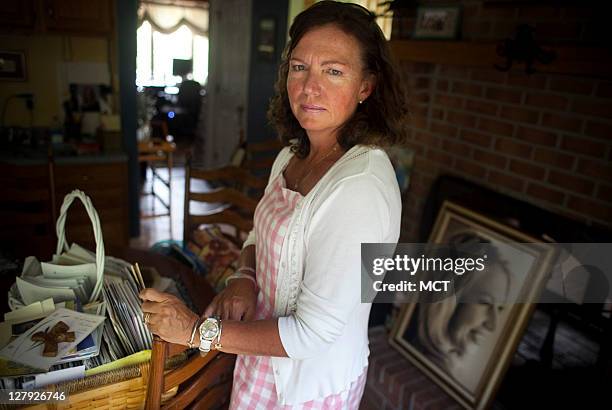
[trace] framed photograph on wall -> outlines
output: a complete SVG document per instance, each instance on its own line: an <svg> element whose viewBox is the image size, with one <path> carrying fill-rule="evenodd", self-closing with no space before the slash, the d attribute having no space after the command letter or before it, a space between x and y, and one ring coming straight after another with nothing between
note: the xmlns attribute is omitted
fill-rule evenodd
<svg viewBox="0 0 612 410"><path fill-rule="evenodd" d="M422 6L417 9L417 16L413 36L416 39L458 39L461 25L461 6Z"/></svg>
<svg viewBox="0 0 612 410"><path fill-rule="evenodd" d="M534 308L535 303L514 303L514 301L535 301L546 282L551 264L555 255L554 248L511 227L499 223L483 215L446 200L441 208L430 236L428 243L454 246L460 244L475 253L481 253L477 249L486 249L487 269L481 272L473 271L460 277L460 286L455 282L453 296L432 302L420 296L420 303L404 304L390 334L390 343L467 409L483 409L489 406L517 347Z"/></svg>
<svg viewBox="0 0 612 410"><path fill-rule="evenodd" d="M276 52L276 19L273 17L264 17L259 20L257 30L257 48L256 46L257 55L263 60L274 61Z"/></svg>
<svg viewBox="0 0 612 410"><path fill-rule="evenodd" d="M24 51L0 51L0 80L11 81L27 81L27 76L26 57Z"/></svg>

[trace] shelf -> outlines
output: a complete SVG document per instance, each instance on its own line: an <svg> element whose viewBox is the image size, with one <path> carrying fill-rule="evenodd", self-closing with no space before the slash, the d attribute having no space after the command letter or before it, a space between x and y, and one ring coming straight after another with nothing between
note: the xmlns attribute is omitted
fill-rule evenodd
<svg viewBox="0 0 612 410"><path fill-rule="evenodd" d="M399 61L406 61L464 66L493 68L495 64L504 65L505 59L497 55L497 43L491 42L395 40L391 40L389 44L393 55ZM534 65L536 72L575 75L590 77L607 78L612 78L612 50L601 47L571 46L551 46L543 45L544 50L553 50L557 53L557 57L552 63L547 65L540 63ZM524 69L524 63L513 62L512 69Z"/></svg>

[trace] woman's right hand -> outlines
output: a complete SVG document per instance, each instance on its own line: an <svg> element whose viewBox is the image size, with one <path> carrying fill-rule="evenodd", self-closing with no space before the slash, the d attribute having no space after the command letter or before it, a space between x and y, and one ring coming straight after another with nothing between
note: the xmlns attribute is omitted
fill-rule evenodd
<svg viewBox="0 0 612 410"><path fill-rule="evenodd" d="M216 296L204 312L204 317L208 317L212 315L217 315L223 320L239 320L250 321L254 317L257 298L257 288L251 280L243 278L237 278L230 281L224 290Z"/></svg>

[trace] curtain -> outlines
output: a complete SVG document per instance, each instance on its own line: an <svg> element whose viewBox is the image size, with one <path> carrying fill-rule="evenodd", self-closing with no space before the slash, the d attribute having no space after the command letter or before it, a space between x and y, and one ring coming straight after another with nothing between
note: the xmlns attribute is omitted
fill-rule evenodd
<svg viewBox="0 0 612 410"><path fill-rule="evenodd" d="M208 10L207 8L166 5L147 3L141 3L138 10L139 26L145 21L149 22L154 30L166 34L174 33L181 25L186 25L195 34L203 36L208 36Z"/></svg>

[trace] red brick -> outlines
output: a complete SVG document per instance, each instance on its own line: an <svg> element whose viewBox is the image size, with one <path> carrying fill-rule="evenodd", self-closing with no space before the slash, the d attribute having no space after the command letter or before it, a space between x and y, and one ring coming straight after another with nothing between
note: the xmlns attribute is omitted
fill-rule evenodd
<svg viewBox="0 0 612 410"><path fill-rule="evenodd" d="M412 149L415 153L417 155L423 155L424 151L424 147L412 141L406 141L403 145L410 149Z"/></svg>
<svg viewBox="0 0 612 410"><path fill-rule="evenodd" d="M456 137L458 131L457 127L450 125L444 122L436 121L432 121L430 127L431 132L437 135L448 137Z"/></svg>
<svg viewBox="0 0 612 410"><path fill-rule="evenodd" d="M544 131L532 128L523 127L519 127L516 134L516 138L521 140L527 142L554 147L556 143L557 137L556 133Z"/></svg>
<svg viewBox="0 0 612 410"><path fill-rule="evenodd" d="M534 154L534 161L540 162L560 168L567 169L571 169L573 166L575 160L575 156L562 153L548 149L542 148L536 148Z"/></svg>
<svg viewBox="0 0 612 410"><path fill-rule="evenodd" d="M559 172L560 171L550 170L548 177L548 181L552 184L556 186L564 188L568 190L586 195L591 195L593 192L595 184L587 179L576 176L571 174Z"/></svg>
<svg viewBox="0 0 612 410"><path fill-rule="evenodd" d="M473 80L498 84L504 84L506 81L506 73L498 71L493 68L489 69L472 69L471 75L471 79Z"/></svg>
<svg viewBox="0 0 612 410"><path fill-rule="evenodd" d="M504 169L508 160L504 156L485 151L477 149L474 149L473 154L473 159L478 162L482 164L494 167L500 169Z"/></svg>
<svg viewBox="0 0 612 410"><path fill-rule="evenodd" d="M428 125L427 117L424 116L414 115L410 117L410 126L420 129L427 129Z"/></svg>
<svg viewBox="0 0 612 410"><path fill-rule="evenodd" d="M415 132L414 136L414 140L419 143L426 147L439 147L440 145L440 138L429 133L425 132Z"/></svg>
<svg viewBox="0 0 612 410"><path fill-rule="evenodd" d="M423 174L433 175L437 175L439 171L440 167L437 163L431 161L425 154L421 156L415 157L415 162L414 167L415 173L419 172Z"/></svg>
<svg viewBox="0 0 612 410"><path fill-rule="evenodd" d="M500 116L506 119L515 121L520 122L533 123L533 124L537 123L539 116L539 112L537 111L511 106L501 106Z"/></svg>
<svg viewBox="0 0 612 410"><path fill-rule="evenodd" d="M496 186L514 190L520 192L522 191L525 184L525 180L524 179L491 170L489 173L488 178L489 182Z"/></svg>
<svg viewBox="0 0 612 410"><path fill-rule="evenodd" d="M481 114L489 115L491 116L496 115L498 107L497 105L492 103L480 101L470 100L466 100L466 110L476 113Z"/></svg>
<svg viewBox="0 0 612 410"><path fill-rule="evenodd" d="M459 97L453 96L446 94L437 94L435 100L434 98L435 103L441 105L453 108L461 108L463 104L463 99Z"/></svg>
<svg viewBox="0 0 612 410"><path fill-rule="evenodd" d="M609 224L612 219L612 206L590 200L576 197L570 197L568 203L568 207L571 209L593 218L602 220Z"/></svg>
<svg viewBox="0 0 612 410"><path fill-rule="evenodd" d="M537 89L541 89L545 88L546 84L547 77L546 75L534 73L529 75L525 73L524 69L520 69L516 68L516 69L509 71L508 74L507 84L512 86L528 88Z"/></svg>
<svg viewBox="0 0 612 410"><path fill-rule="evenodd" d="M599 97L610 98L612 98L612 82L601 81L598 86L597 89L596 95Z"/></svg>
<svg viewBox="0 0 612 410"><path fill-rule="evenodd" d="M425 117L428 115L429 111L427 106L417 105L413 105L411 108L412 115L416 116Z"/></svg>
<svg viewBox="0 0 612 410"><path fill-rule="evenodd" d="M476 118L474 115L456 112L454 111L449 111L447 117L447 121L452 124L464 127L473 128L476 123Z"/></svg>
<svg viewBox="0 0 612 410"><path fill-rule="evenodd" d="M580 159L578 163L577 172L581 175L600 179L605 180L612 183L612 164L606 162L600 161Z"/></svg>
<svg viewBox="0 0 612 410"><path fill-rule="evenodd" d="M474 131L462 129L460 133L460 138L465 141L470 143L475 144L481 147L490 147L491 145L492 138L490 135L481 133Z"/></svg>
<svg viewBox="0 0 612 410"><path fill-rule="evenodd" d="M427 90L427 92L417 92L412 94L411 99L413 103L421 104L425 104L429 102L430 100L430 94Z"/></svg>
<svg viewBox="0 0 612 410"><path fill-rule="evenodd" d="M514 173L534 179L542 179L546 173L545 168L524 161L516 160L511 160L510 163L509 169Z"/></svg>
<svg viewBox="0 0 612 410"><path fill-rule="evenodd" d="M444 166L448 167L452 166L453 158L454 157L450 155L441 151L429 149L427 153L427 158Z"/></svg>
<svg viewBox="0 0 612 410"><path fill-rule="evenodd" d="M612 124L608 123L597 122L591 121L587 121L586 127L585 134L591 136L599 138L608 140L612 139Z"/></svg>
<svg viewBox="0 0 612 410"><path fill-rule="evenodd" d="M468 78L469 74L468 68L458 66L448 65L444 65L440 67L439 75L443 77L460 78Z"/></svg>
<svg viewBox="0 0 612 410"><path fill-rule="evenodd" d="M452 89L452 93L457 94L462 94L479 97L482 95L483 86L477 84L466 82L454 82Z"/></svg>
<svg viewBox="0 0 612 410"><path fill-rule="evenodd" d="M572 107L572 111L583 114L588 115L606 118L607 119L612 118L612 101L605 99L584 98L582 99L575 99Z"/></svg>
<svg viewBox="0 0 612 410"><path fill-rule="evenodd" d="M461 172L461 173L466 174L473 176L477 178L484 178L486 173L486 169L482 166L474 162L461 159L457 159L455 164L454 169Z"/></svg>
<svg viewBox="0 0 612 410"><path fill-rule="evenodd" d="M561 147L565 150L574 153L578 153L595 157L602 158L605 156L605 151L606 147L605 144L584 138L568 136L564 136L562 140Z"/></svg>
<svg viewBox="0 0 612 410"><path fill-rule="evenodd" d="M537 107L541 108L557 110L561 111L565 110L568 104L568 101L566 97L552 94L542 93L528 93L526 97L526 104Z"/></svg>
<svg viewBox="0 0 612 410"><path fill-rule="evenodd" d="M469 145L459 142L451 140L444 140L442 143L442 148L446 151L451 153L457 155L464 157L469 157L472 149Z"/></svg>
<svg viewBox="0 0 612 410"><path fill-rule="evenodd" d="M413 82L413 88L416 89L428 89L430 86L431 81L429 78L423 77L416 77L414 81Z"/></svg>
<svg viewBox="0 0 612 410"><path fill-rule="evenodd" d="M443 92L447 92L449 88L449 82L448 80L444 80L438 79L436 82L436 87L438 91Z"/></svg>
<svg viewBox="0 0 612 410"><path fill-rule="evenodd" d="M441 120L441 121L444 120L445 111L440 109L435 109L435 108L431 110L431 117L432 119Z"/></svg>
<svg viewBox="0 0 612 410"><path fill-rule="evenodd" d="M529 158L533 150L532 146L522 143L506 138L499 138L496 142L495 147L496 151L504 155L510 155L525 158Z"/></svg>
<svg viewBox="0 0 612 410"><path fill-rule="evenodd" d="M549 85L549 87L551 90L576 94L581 94L590 95L594 87L594 80L589 80L579 79L568 77L563 77L559 78L551 78Z"/></svg>
<svg viewBox="0 0 612 410"><path fill-rule="evenodd" d="M434 68L434 64L428 63L414 62L406 60L400 60L400 69L403 71L408 72L412 74L428 74L433 72Z"/></svg>
<svg viewBox="0 0 612 410"><path fill-rule="evenodd" d="M565 197L565 195L563 192L553 189L544 186L533 182L529 182L527 188L526 193L531 196L535 198L557 204L562 204Z"/></svg>
<svg viewBox="0 0 612 410"><path fill-rule="evenodd" d="M482 117L479 120L478 129L490 133L498 135L507 136L512 136L514 128L512 124Z"/></svg>
<svg viewBox="0 0 612 410"><path fill-rule="evenodd" d="M611 203L612 203L612 186L600 184L598 188L597 194L597 198L604 201Z"/></svg>
<svg viewBox="0 0 612 410"><path fill-rule="evenodd" d="M491 87L486 89L486 93L485 94L487 98L493 100L519 104L521 101L521 92L519 91L501 88L495 88Z"/></svg>
<svg viewBox="0 0 612 410"><path fill-rule="evenodd" d="M542 125L544 126L566 131L577 132L581 130L582 124L582 120L568 114L560 114L560 115L548 113L542 113Z"/></svg>

